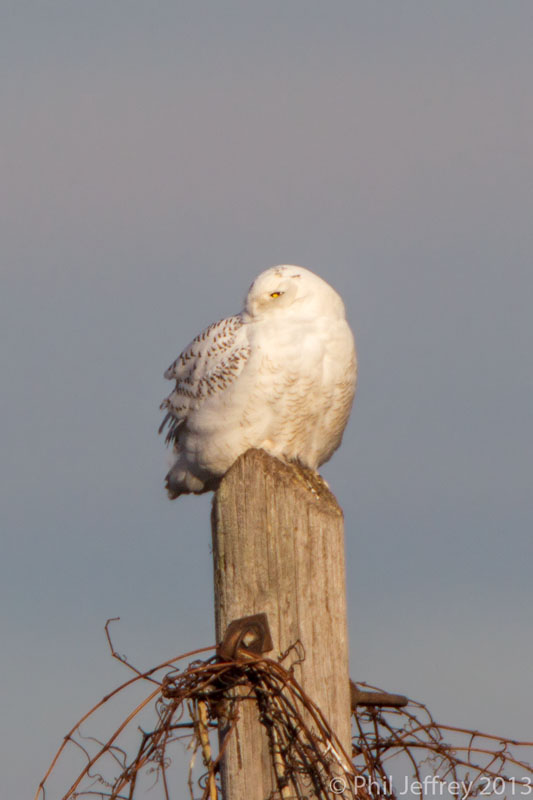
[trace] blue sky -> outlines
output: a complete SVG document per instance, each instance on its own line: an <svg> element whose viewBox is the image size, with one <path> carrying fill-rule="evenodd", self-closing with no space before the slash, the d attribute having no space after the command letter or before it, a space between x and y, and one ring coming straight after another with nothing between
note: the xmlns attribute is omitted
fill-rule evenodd
<svg viewBox="0 0 533 800"><path fill-rule="evenodd" d="M167 456L157 434L159 401L169 389L161 373L202 326L238 309L255 274L276 263L298 263L316 271L342 292L358 343L361 382L342 448L322 471L345 509L352 675L423 701L443 721L531 739L531 607L533 430L532 321L533 192L532 9L530 2L361 2L179 3L126 1L4 2L0 28L2 135L0 350L2 367L1 576L3 776L5 796L30 796L57 745L75 718L125 676L106 651L105 619L120 615L116 646L142 668L213 640L209 496L168 503L162 488Z"/></svg>

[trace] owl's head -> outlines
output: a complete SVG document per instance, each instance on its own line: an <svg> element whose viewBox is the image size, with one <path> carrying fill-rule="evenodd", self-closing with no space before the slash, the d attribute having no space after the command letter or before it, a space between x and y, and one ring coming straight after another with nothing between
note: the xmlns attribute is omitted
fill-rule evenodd
<svg viewBox="0 0 533 800"><path fill-rule="evenodd" d="M250 317L255 318L280 314L286 314L288 309L298 317L330 316L336 319L343 319L345 315L344 305L340 297L330 285L317 275L302 267L291 265L280 265L269 269L259 275L251 285L245 301L245 311Z"/></svg>

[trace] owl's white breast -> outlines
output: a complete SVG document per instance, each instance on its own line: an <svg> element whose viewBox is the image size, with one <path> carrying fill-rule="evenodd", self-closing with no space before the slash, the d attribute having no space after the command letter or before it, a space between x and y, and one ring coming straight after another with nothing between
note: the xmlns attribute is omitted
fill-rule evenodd
<svg viewBox="0 0 533 800"><path fill-rule="evenodd" d="M355 388L356 368L353 337L345 321L318 320L313 322L287 322L272 329L268 322L251 323L246 327L251 354L236 383L221 395L210 398L197 411L190 414L187 425L189 432L184 443L187 454L207 472L223 474L242 452L251 447L263 448L275 456L288 460L296 460L314 469L327 460L338 446L348 417Z"/></svg>

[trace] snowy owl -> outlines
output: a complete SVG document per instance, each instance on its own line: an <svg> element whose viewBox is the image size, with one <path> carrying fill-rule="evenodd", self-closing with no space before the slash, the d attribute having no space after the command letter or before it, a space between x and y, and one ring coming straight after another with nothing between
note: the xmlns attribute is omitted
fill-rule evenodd
<svg viewBox="0 0 533 800"><path fill-rule="evenodd" d="M194 339L165 372L165 378L176 381L176 387L160 406L167 412L159 431L168 426L166 441L173 445L175 460L166 477L168 496L173 499L184 493L201 493L212 489L238 457L250 448L259 448L284 461L292 461L315 470L330 458L340 444L355 393L357 366L354 339L345 317L344 303L330 285L311 271L298 266L283 265L268 269L257 277L249 289L243 311L211 325Z"/></svg>

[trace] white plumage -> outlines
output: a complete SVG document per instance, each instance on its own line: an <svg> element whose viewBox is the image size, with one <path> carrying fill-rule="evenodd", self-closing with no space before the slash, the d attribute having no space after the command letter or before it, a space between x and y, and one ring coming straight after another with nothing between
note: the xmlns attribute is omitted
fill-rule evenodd
<svg viewBox="0 0 533 800"><path fill-rule="evenodd" d="M271 268L259 275L249 289L242 312L213 324L196 337L164 374L167 379L176 381L176 387L160 406L167 412L159 431L168 426L166 441L172 443L176 459L166 478L168 494L172 499L183 493L200 493L212 489L237 458L249 448L260 448L285 461L294 461L315 470L339 447L351 407L356 385L357 363L353 336L345 318L344 305L339 295L320 277L302 267L284 265Z"/></svg>

